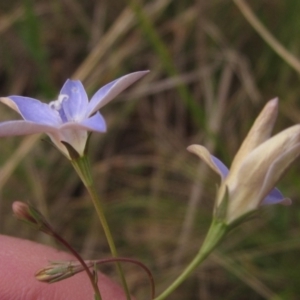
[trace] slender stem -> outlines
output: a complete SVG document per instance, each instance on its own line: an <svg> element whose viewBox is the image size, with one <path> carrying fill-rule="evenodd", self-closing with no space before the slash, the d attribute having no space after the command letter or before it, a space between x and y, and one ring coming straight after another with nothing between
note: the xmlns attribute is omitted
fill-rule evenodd
<svg viewBox="0 0 300 300"><path fill-rule="evenodd" d="M101 296L97 282L95 282L94 277L92 273L89 268L85 262L72 246L66 241L58 234L54 231L53 230L51 235L68 249L73 254L83 267L89 278L92 284L95 294L95 299L98 300L102 300Z"/></svg>
<svg viewBox="0 0 300 300"><path fill-rule="evenodd" d="M151 299L154 299L155 297L155 285L153 277L151 271L141 262L137 260L129 258L123 257L117 257L113 258L109 258L97 260L95 260L92 262L98 265L106 263L114 262L118 261L123 262L127 262L135 264L142 268L147 274L150 281L151 287Z"/></svg>
<svg viewBox="0 0 300 300"><path fill-rule="evenodd" d="M177 278L164 292L153 300L163 300L173 292L198 266L202 263L218 244L224 236L228 230L228 226L226 224L214 220L211 225L206 237L198 253L192 261Z"/></svg>
<svg viewBox="0 0 300 300"><path fill-rule="evenodd" d="M99 218L101 223L108 243L110 248L111 253L113 257L118 257L118 255L111 232L106 219L103 208L95 188L91 172L89 161L87 156L83 156L78 158L71 161L77 173L81 179L85 186L91 198ZM131 300L130 294L124 274L120 263L116 261L116 265L126 296L127 300Z"/></svg>

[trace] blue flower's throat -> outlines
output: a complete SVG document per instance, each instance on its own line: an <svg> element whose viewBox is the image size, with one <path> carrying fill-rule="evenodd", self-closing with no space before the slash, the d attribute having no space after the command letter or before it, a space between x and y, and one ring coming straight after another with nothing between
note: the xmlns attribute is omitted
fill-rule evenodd
<svg viewBox="0 0 300 300"><path fill-rule="evenodd" d="M52 101L48 104L50 108L58 112L59 115L63 123L70 121L67 118L63 108L63 102L68 100L69 98L69 96L64 94L60 94L57 100Z"/></svg>

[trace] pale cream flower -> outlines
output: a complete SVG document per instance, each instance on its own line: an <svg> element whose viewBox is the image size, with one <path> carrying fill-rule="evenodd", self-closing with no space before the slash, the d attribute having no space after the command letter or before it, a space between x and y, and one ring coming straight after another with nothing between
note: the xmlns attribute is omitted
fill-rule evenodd
<svg viewBox="0 0 300 300"><path fill-rule="evenodd" d="M270 138L271 133L277 116L278 106L278 99L273 99L267 103L262 111L255 121L251 129L237 153L233 161L229 171L225 165L218 159L210 154L208 150L204 147L199 145L192 145L188 147L189 151L197 155L202 159L216 172L221 176L222 181L217 193L216 206L216 214L221 203L226 200L226 193L228 193L228 203L224 221L229 224L243 216L257 209L259 206L279 203L288 204L292 201L288 199L284 198L278 189L274 188L276 184L290 165L293 163L300 153L300 125L293 126L281 132Z"/></svg>

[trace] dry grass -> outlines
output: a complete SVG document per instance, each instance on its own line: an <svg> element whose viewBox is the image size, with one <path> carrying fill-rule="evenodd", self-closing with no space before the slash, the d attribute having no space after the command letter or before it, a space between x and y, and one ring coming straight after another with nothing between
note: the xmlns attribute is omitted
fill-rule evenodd
<svg viewBox="0 0 300 300"><path fill-rule="evenodd" d="M192 143L203 144L228 164L261 107L271 97L278 96L282 99L276 131L299 121L299 74L281 58L249 24L233 1L218 0L214 1L195 0L175 1L168 0L120 2L116 1L80 1L74 0L52 1L16 1L1 3L0 33L1 37L0 56L1 95L21 94L49 101L55 97L66 78L81 79L90 94L107 82L132 71L150 69L151 73L102 110L109 127L107 134L92 136L90 150L98 191L105 204L105 208L120 255L141 259L153 271L158 291L162 291L191 259L201 244L210 221L217 178L200 162L184 149ZM271 207L264 211L259 218L233 232L220 249L187 281L173 294L172 299L206 300L215 299L298 299L299 291L298 265L299 261L299 168L296 164L281 182L280 187L285 194L296 200L292 207ZM1 233L22 237L50 244L54 242L22 226L12 218L11 205L14 200L30 201L40 208L65 237L87 258L101 258L111 255L88 196L67 161L52 147L38 136L1 139L0 222ZM299 54L300 46L297 36L299 3L295 0L281 1L249 2L255 15L294 58ZM126 274L131 289L138 299L147 299L149 290L146 279L138 268L126 264ZM15 115L3 106L0 112L1 120L14 119ZM112 265L102 269L118 280Z"/></svg>

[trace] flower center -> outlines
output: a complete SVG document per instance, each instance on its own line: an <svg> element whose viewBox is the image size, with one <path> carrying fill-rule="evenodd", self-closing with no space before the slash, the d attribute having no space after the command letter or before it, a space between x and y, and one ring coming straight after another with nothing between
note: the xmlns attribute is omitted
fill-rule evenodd
<svg viewBox="0 0 300 300"><path fill-rule="evenodd" d="M58 97L58 99L50 102L49 104L50 108L51 108L57 111L60 111L62 107L62 103L63 101L68 99L69 98L68 95L62 94L61 93Z"/></svg>
<svg viewBox="0 0 300 300"><path fill-rule="evenodd" d="M63 123L67 122L68 120L65 113L62 105L63 101L67 101L69 98L69 96L65 94L60 94L58 97L58 99L50 102L48 105L54 110L58 113Z"/></svg>

